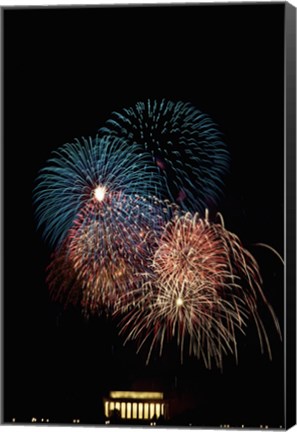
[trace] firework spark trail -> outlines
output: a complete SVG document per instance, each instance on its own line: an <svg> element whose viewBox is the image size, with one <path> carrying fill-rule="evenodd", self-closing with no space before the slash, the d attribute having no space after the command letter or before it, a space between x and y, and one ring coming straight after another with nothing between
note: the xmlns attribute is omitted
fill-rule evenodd
<svg viewBox="0 0 297 432"><path fill-rule="evenodd" d="M131 145L119 138L113 137L106 137L100 138L98 136L94 139L83 139L71 144L66 144L53 153L53 157L48 162L48 166L42 169L37 179L38 183L34 190L34 198L38 227L43 226L44 230L44 238L49 241L52 246L61 244L72 224L82 208L93 200L94 194L98 201L102 200L108 193L138 194L144 197L156 194L160 187L159 177L156 169L148 155L143 153L139 145L135 144Z"/></svg>
<svg viewBox="0 0 297 432"><path fill-rule="evenodd" d="M74 269L71 261L69 260L68 243L66 238L60 247L55 250L51 255L51 259L50 263L47 267L46 272L47 273L46 282L49 289L50 297L52 301L62 303L66 309L70 305L76 306L80 304L81 301L82 285Z"/></svg>
<svg viewBox="0 0 297 432"><path fill-rule="evenodd" d="M122 137L133 143L141 145L143 149L149 153L157 167L169 199L180 204L184 209L204 212L205 208L217 204L222 194L223 178L229 167L229 156L225 145L222 141L220 133L212 120L189 103L179 102L148 100L144 102L139 102L133 107L112 113L111 117L99 131L101 135L110 135Z"/></svg>
<svg viewBox="0 0 297 432"><path fill-rule="evenodd" d="M223 223L211 223L207 214L203 220L198 214L192 215L188 213L181 216L175 216L167 224L157 246L145 283L131 292L131 302L126 302L126 310L121 322L121 333L126 334L126 340L140 340L139 350L148 342L149 346L147 361L149 360L153 349L158 347L161 356L164 343L173 339L179 346L182 360L186 344L189 353L203 359L206 367L211 368L212 358L218 367L222 368L223 354L232 353L237 358L237 346L236 337L238 331L243 333L249 319L253 319L257 328L262 352L265 345L271 357L270 345L264 326L258 312L258 298L260 297L269 308L278 331L280 332L278 321L262 290L262 281L258 265L254 258L242 245L238 237L225 229ZM120 307L114 314L123 313Z"/></svg>

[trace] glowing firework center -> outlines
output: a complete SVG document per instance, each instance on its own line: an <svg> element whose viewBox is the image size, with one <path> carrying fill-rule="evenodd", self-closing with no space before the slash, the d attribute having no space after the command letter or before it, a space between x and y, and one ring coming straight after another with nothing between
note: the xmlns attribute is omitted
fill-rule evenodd
<svg viewBox="0 0 297 432"><path fill-rule="evenodd" d="M181 307L183 304L184 303L182 298L180 296L176 299L176 303L177 307Z"/></svg>
<svg viewBox="0 0 297 432"><path fill-rule="evenodd" d="M110 418L116 417L121 420L138 420L148 421L161 418L168 419L168 407L162 392L131 391L111 391L108 398L104 398L104 410L106 418L112 419Z"/></svg>
<svg viewBox="0 0 297 432"><path fill-rule="evenodd" d="M102 202L104 200L106 193L106 187L104 186L98 185L94 191L94 195L97 201Z"/></svg>

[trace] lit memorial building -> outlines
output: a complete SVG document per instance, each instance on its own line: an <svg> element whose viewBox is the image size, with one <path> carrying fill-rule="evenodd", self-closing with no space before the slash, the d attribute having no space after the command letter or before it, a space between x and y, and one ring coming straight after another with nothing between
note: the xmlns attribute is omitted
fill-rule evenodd
<svg viewBox="0 0 297 432"><path fill-rule="evenodd" d="M106 419L112 419L115 415L119 421L126 422L136 421L145 423L151 421L157 421L159 418L168 419L168 402L164 401L164 396L162 392L148 391L111 391L108 398L104 398L104 411Z"/></svg>

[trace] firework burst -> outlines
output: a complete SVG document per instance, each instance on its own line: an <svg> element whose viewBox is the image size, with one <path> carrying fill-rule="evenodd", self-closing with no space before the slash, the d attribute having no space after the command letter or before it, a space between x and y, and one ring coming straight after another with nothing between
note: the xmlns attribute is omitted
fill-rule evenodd
<svg viewBox="0 0 297 432"><path fill-rule="evenodd" d="M151 162L150 158L141 151L140 146L128 143L116 137L105 137L96 139L84 139L71 144L66 144L53 153L53 157L48 162L48 166L42 169L37 179L38 183L34 191L34 197L38 227L43 226L45 239L49 240L51 245L60 245L65 238L67 233L81 209L95 199L99 202L104 200L110 193L120 193L125 195L138 194L144 197L155 194L159 184L157 171Z"/></svg>
<svg viewBox="0 0 297 432"><path fill-rule="evenodd" d="M79 306L86 317L96 314L109 313L118 295L124 295L125 289L129 289L137 280L137 276L135 273L138 263L136 262L132 265L132 258L117 252L112 258L107 259L106 255L103 256L97 248L102 241L99 238L98 232L94 225L79 231L81 231L82 238L80 240L67 238L62 247L55 251L52 256L52 260L47 270L47 282L52 300L64 304L65 308L70 305ZM95 229L96 235L92 234Z"/></svg>
<svg viewBox="0 0 297 432"><path fill-rule="evenodd" d="M215 205L219 201L223 184L223 178L228 168L229 160L227 149L221 139L221 134L212 120L189 103L165 101L167 100L155 101L148 100L144 102L139 102L134 106L119 112L114 112L104 127L100 129L99 134L123 137L129 142L138 144L151 155L161 177L168 198L174 202L178 202L186 210L202 211L211 205Z"/></svg>
<svg viewBox="0 0 297 432"><path fill-rule="evenodd" d="M210 368L213 359L218 367L222 367L223 355L229 352L237 356L237 332L243 333L249 319L253 319L257 327L262 353L265 345L271 357L269 341L263 324L259 316L257 305L259 296L269 308L278 331L280 331L277 319L261 288L262 281L258 265L254 258L242 245L238 237L224 228L223 219L218 223L210 223L207 212L205 219L188 213L181 216L175 216L165 227L163 234L160 238L151 263L150 271L146 273L146 283L131 292L131 304L127 303L126 314L121 322L121 332L126 334L126 340L139 340L139 349L149 342L148 362L153 349L158 347L161 356L164 343L174 339L178 343L182 359L187 346L188 353L203 358L206 367ZM134 301L138 294L139 302Z"/></svg>
<svg viewBox="0 0 297 432"><path fill-rule="evenodd" d="M146 199L136 196L126 196L122 194L112 194L103 202L95 202L84 209L74 223L73 227L69 231L69 257L78 276L83 281L84 301L84 307L97 310L101 307L111 308L118 296L123 294L136 283L140 269L144 269L152 246L152 235L156 232L152 227L156 229L157 221L162 222L161 216L156 212L157 208Z"/></svg>
<svg viewBox="0 0 297 432"><path fill-rule="evenodd" d="M147 100L112 115L95 139L83 139L63 146L55 152L37 178L38 184L35 188L34 195L38 225L44 227L44 237L56 249L47 270L47 281L53 300L80 306L86 315L105 312L120 316L121 333L126 334L126 340L137 340L140 348L148 346L147 363L156 348L162 355L165 343L177 342L182 360L185 352L203 359L205 366L210 368L213 362L222 369L224 355L231 353L237 358L237 335L244 332L249 320L253 320L257 327L262 353L266 347L271 358L270 345L265 328L259 315L259 300L267 306L280 334L278 321L262 289L262 281L258 264L249 251L245 249L236 235L226 230L221 215L218 221L211 222L205 209L218 203L229 161L228 152L213 121L189 103ZM206 213L203 219L197 212Z"/></svg>
<svg viewBox="0 0 297 432"><path fill-rule="evenodd" d="M164 214L173 211L174 206L167 205L154 198L144 198L137 195L127 196L121 193L110 193L100 201L94 194L93 200L85 206L73 223L67 234L67 238L60 251L54 255L54 261L49 268L50 272L48 277L49 285L54 297L62 299L80 299L80 304L85 314L106 312L112 310L115 302L121 297L123 304L126 295L143 281L142 273L147 269L157 242L156 238L160 233L163 226Z"/></svg>

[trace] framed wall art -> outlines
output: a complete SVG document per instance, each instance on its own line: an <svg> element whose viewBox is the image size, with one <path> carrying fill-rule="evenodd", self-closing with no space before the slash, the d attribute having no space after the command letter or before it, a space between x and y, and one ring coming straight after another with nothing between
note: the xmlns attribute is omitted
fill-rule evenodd
<svg viewBox="0 0 297 432"><path fill-rule="evenodd" d="M122 427L288 429L296 423L296 314L296 9L287 2L176 4L51 7L2 7L3 87L3 217L2 236L3 250L2 309L3 315L2 424Z"/></svg>

